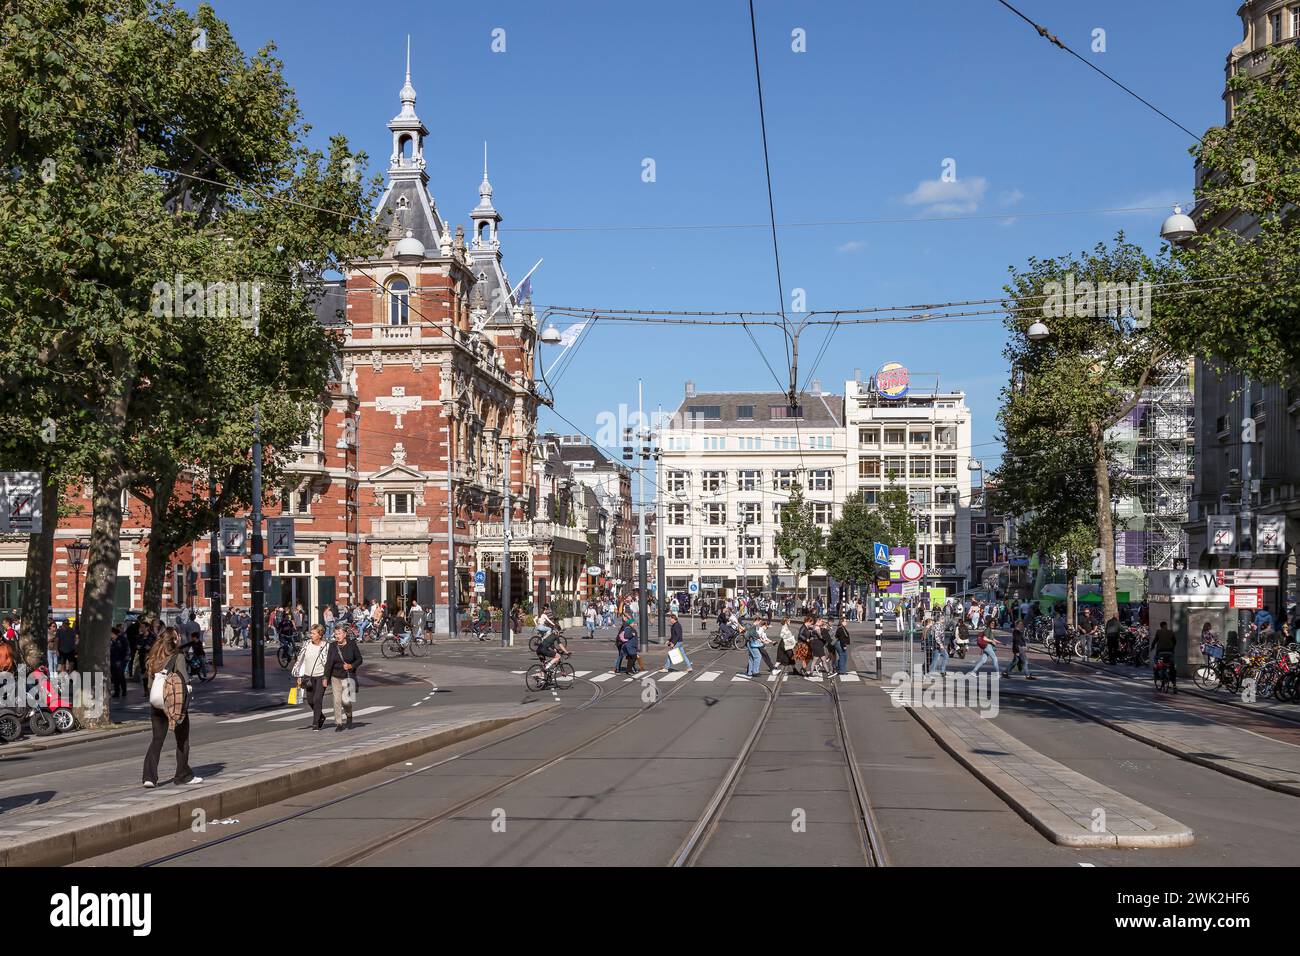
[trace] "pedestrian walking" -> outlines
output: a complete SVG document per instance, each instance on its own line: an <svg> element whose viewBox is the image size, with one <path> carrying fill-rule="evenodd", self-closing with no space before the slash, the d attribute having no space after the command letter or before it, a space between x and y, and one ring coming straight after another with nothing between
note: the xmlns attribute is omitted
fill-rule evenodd
<svg viewBox="0 0 1300 956"><path fill-rule="evenodd" d="M594 604L588 603L587 607L584 613L584 620L588 636L584 639L594 639L596 624L596 610Z"/></svg>
<svg viewBox="0 0 1300 956"><path fill-rule="evenodd" d="M310 694L312 709L311 730L320 731L323 726L324 718L322 709L325 689L325 663L330 649L325 641L325 628L319 624L313 624L309 631L309 640L302 645L292 670L298 688ZM339 627L346 633L346 629Z"/></svg>
<svg viewBox="0 0 1300 956"><path fill-rule="evenodd" d="M360 649L356 642L349 639L345 627L336 627L334 633L335 642L329 646L324 665L324 679L328 679L333 695L333 714L336 733L351 728L353 723L353 710L357 695L357 673L363 661Z"/></svg>
<svg viewBox="0 0 1300 956"><path fill-rule="evenodd" d="M126 671L130 653L130 644L124 631L120 627L115 627L111 630L113 635L110 646L111 697L126 697Z"/></svg>
<svg viewBox="0 0 1300 956"><path fill-rule="evenodd" d="M59 626L55 633L55 639L58 656L58 668L69 672L77 669L77 634L65 619Z"/></svg>
<svg viewBox="0 0 1300 956"><path fill-rule="evenodd" d="M667 616L670 623L670 630L668 640L668 655L664 666L667 671L673 671L674 652L678 653L686 667L687 672L693 671L693 666L685 648L682 629L677 612L672 612Z"/></svg>
<svg viewBox="0 0 1300 956"><path fill-rule="evenodd" d="M931 657L929 665L931 672L946 676L946 670L949 660L949 656L947 648L946 627L942 620L927 617L923 623L923 631L927 634L931 652Z"/></svg>
<svg viewBox="0 0 1300 956"><path fill-rule="evenodd" d="M627 661L626 673L630 676L635 676L639 670L639 636L636 628L630 620L624 625L625 642L622 649Z"/></svg>
<svg viewBox="0 0 1300 956"><path fill-rule="evenodd" d="M761 659L760 653L762 648L762 642L757 624L750 624L746 629L744 634L748 657L745 677L756 677L759 673L759 663Z"/></svg>
<svg viewBox="0 0 1300 956"><path fill-rule="evenodd" d="M838 653L837 674L844 675L848 673L850 637L845 618L841 618L835 633L835 640L838 646Z"/></svg>
<svg viewBox="0 0 1300 956"><path fill-rule="evenodd" d="M1112 665L1117 663L1119 656L1119 648L1121 632L1121 627L1118 618L1112 617L1105 623L1105 634L1108 663Z"/></svg>
<svg viewBox="0 0 1300 956"><path fill-rule="evenodd" d="M1012 660L1006 672L1006 677L1009 679L1018 666L1025 679L1036 679L1029 671L1029 664L1027 656L1027 636L1024 624L1021 620L1015 620L1012 625L1011 640Z"/></svg>
<svg viewBox="0 0 1300 956"><path fill-rule="evenodd" d="M186 668L181 649L180 635L174 627L167 627L153 643L145 662L144 672L150 688L149 697L152 738L145 756L143 772L143 786L150 789L157 786L160 754L169 729L173 733L176 744L176 766L173 781L176 785L197 784L203 780L194 774L189 765L190 735L189 705L192 688L186 681Z"/></svg>
<svg viewBox="0 0 1300 956"><path fill-rule="evenodd" d="M48 626L47 635L47 645L46 656L49 674L53 674L58 670L57 629L56 625L52 619Z"/></svg>
<svg viewBox="0 0 1300 956"><path fill-rule="evenodd" d="M999 672L999 666L995 648L1000 644L988 633L981 633L977 641L977 645L981 652L980 656L968 673L972 675L977 673L985 662L991 665L995 674Z"/></svg>

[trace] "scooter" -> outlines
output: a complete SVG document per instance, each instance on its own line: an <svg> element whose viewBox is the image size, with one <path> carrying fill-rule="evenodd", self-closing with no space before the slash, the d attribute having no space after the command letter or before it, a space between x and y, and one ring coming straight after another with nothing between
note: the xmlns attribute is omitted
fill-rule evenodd
<svg viewBox="0 0 1300 956"><path fill-rule="evenodd" d="M52 680L45 667L41 665L33 673L32 678L36 685L33 689L39 703L31 709L27 725L36 736L49 736L57 732L65 732L75 727L75 719L72 709L72 701L63 696L62 689L57 682Z"/></svg>

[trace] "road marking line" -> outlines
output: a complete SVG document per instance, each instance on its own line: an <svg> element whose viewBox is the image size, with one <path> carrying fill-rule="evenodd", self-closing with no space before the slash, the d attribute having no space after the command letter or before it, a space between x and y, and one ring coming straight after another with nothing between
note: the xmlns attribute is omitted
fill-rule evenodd
<svg viewBox="0 0 1300 956"><path fill-rule="evenodd" d="M274 717L282 712L278 709L262 713L220 721L223 724L235 724Z"/></svg>
<svg viewBox="0 0 1300 956"><path fill-rule="evenodd" d="M738 682L736 681L746 682L750 682L751 678L745 675L739 674L735 674L732 678L732 682Z"/></svg>
<svg viewBox="0 0 1300 956"><path fill-rule="evenodd" d="M687 676L687 673L683 671L671 672L664 675L658 682L670 683L680 680Z"/></svg>
<svg viewBox="0 0 1300 956"><path fill-rule="evenodd" d="M860 676L855 673L847 673L839 675L841 682L860 682L861 680Z"/></svg>
<svg viewBox="0 0 1300 956"><path fill-rule="evenodd" d="M581 678L587 676L593 672L589 670L583 670L581 671L575 671L575 677Z"/></svg>
<svg viewBox="0 0 1300 956"><path fill-rule="evenodd" d="M609 680L617 676L613 673L607 672L592 678L592 682L601 682Z"/></svg>
<svg viewBox="0 0 1300 956"><path fill-rule="evenodd" d="M709 682L714 681L721 676L722 672L707 671L696 679L701 682Z"/></svg>

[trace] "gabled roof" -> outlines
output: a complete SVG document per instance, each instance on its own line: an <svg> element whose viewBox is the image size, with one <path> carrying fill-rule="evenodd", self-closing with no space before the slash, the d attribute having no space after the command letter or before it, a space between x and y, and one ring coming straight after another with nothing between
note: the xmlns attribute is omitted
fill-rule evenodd
<svg viewBox="0 0 1300 956"><path fill-rule="evenodd" d="M692 397L685 398L673 413L670 428L716 428L720 429L790 427L841 427L843 420L843 399L836 395L803 393L799 399L803 414L799 419L773 417L771 410L773 406L783 408L789 403L785 392L698 392ZM698 409L708 409L709 416L716 407L719 417L705 417ZM752 417L742 418L739 413L742 407L750 410Z"/></svg>

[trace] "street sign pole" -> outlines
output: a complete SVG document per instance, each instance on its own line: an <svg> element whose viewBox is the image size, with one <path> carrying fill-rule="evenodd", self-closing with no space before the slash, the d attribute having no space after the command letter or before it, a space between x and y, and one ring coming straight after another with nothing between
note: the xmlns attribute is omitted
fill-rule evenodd
<svg viewBox="0 0 1300 956"><path fill-rule="evenodd" d="M212 658L214 666L219 667L223 666L223 634L221 597L222 569L223 565L219 545L219 533L220 519L216 512L216 487L215 474L209 473L209 499L210 507L213 512L210 540L209 566L210 578L210 629L212 637Z"/></svg>
<svg viewBox="0 0 1300 956"><path fill-rule="evenodd" d="M264 637L265 632L264 581L264 544L262 534L262 486L262 447L260 437L260 407L254 406L254 429L252 483L252 547L250 583L252 610L251 630L252 636L251 685L253 689L265 689Z"/></svg>
<svg viewBox="0 0 1300 956"><path fill-rule="evenodd" d="M503 521L502 620L501 647L510 646L511 578L511 568L509 548L510 544L510 519L511 515L510 492L510 446L508 440L505 445L506 454L504 473Z"/></svg>
<svg viewBox="0 0 1300 956"><path fill-rule="evenodd" d="M882 678L882 628L883 604L877 585L875 587L874 602L875 646L876 677L878 681Z"/></svg>

